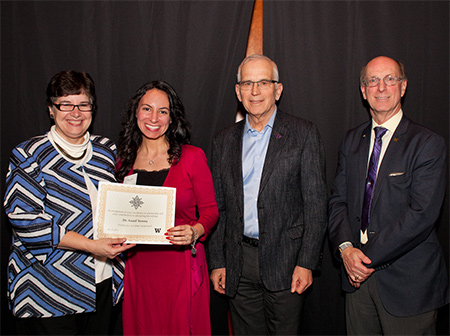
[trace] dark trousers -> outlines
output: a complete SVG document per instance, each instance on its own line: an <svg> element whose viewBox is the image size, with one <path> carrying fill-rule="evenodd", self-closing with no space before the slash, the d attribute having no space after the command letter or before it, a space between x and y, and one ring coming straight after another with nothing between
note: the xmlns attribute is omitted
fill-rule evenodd
<svg viewBox="0 0 450 336"><path fill-rule="evenodd" d="M14 318L17 335L107 335L111 334L111 317L113 312L112 299L112 282L111 278L104 281L96 286L97 297L96 304L96 311L91 313L82 313L59 317L39 318L34 317L26 318Z"/></svg>
<svg viewBox="0 0 450 336"><path fill-rule="evenodd" d="M303 303L303 296L296 293L292 294L289 289L275 292L267 290L262 283L259 274L258 247L254 247L243 242L243 253L244 261L243 270L236 296L230 300L230 311L234 335L294 335L298 334L300 322L300 316ZM277 272L275 264L273 272Z"/></svg>
<svg viewBox="0 0 450 336"><path fill-rule="evenodd" d="M347 331L348 335L435 335L436 326L437 310L414 316L402 317L393 316L385 309L381 301L377 285L376 274L373 274L358 290L353 293L346 293L346 313ZM405 301L405 305L409 304Z"/></svg>

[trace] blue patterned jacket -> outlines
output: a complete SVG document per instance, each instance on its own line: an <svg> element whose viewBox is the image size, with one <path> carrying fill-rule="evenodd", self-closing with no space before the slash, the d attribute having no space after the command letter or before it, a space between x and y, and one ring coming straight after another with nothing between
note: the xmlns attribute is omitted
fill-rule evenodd
<svg viewBox="0 0 450 336"><path fill-rule="evenodd" d="M83 173L83 168L97 188L99 181L115 182L114 171L116 146L109 138L91 135L90 140L93 147L92 159L83 166L68 162L52 145L45 134L24 142L14 149L10 158L10 164L6 179L6 190L4 204L6 212L12 225L12 244L8 268L8 286L9 306L16 317L55 317L95 311L96 300L94 257L88 253L59 249L58 244L67 231L73 231L92 239L93 235L93 228L91 204ZM122 296L124 261L119 257L113 261L113 300L116 304Z"/></svg>

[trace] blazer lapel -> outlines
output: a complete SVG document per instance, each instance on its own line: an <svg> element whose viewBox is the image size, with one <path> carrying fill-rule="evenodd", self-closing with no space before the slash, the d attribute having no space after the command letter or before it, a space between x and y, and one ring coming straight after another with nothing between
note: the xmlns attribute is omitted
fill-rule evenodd
<svg viewBox="0 0 450 336"><path fill-rule="evenodd" d="M282 112L278 108L277 114L274 121L274 124L270 138L263 168L259 191L260 194L267 183L272 172L276 165L279 161L279 156L286 148L285 144L288 131L288 129L284 120Z"/></svg>
<svg viewBox="0 0 450 336"><path fill-rule="evenodd" d="M395 159L398 151L401 146L403 146L403 136L407 129L408 123L407 118L403 117L392 137L391 140L380 165L377 178L373 195L372 204L373 208L380 194L381 188L387 176L387 174L392 163Z"/></svg>
<svg viewBox="0 0 450 336"><path fill-rule="evenodd" d="M243 134L245 123L245 119L238 123L235 128L229 139L227 139L229 151L228 150L229 155L224 159L230 161L229 165L230 169L231 178L228 182L232 184L231 187L235 189L235 193L234 194L239 201L238 203L243 216L243 205L244 201L243 190L242 165L242 150Z"/></svg>
<svg viewBox="0 0 450 336"><path fill-rule="evenodd" d="M363 202L365 190L365 186L367 174L368 158L370 143L371 133L372 129L371 127L372 123L370 122L368 126L366 127L361 135L361 137L358 154L358 181L362 181L357 184L358 188L357 193L358 191L360 202L358 206L362 211Z"/></svg>

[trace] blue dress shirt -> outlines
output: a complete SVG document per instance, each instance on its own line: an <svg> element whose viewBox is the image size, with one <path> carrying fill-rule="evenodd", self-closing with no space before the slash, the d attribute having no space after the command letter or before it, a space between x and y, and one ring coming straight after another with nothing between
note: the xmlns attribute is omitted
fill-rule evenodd
<svg viewBox="0 0 450 336"><path fill-rule="evenodd" d="M273 127L274 120L277 112L276 106L273 114L261 132L254 129L250 126L247 114L243 137L242 158L243 185L244 191L244 235L253 238L259 238L258 213L257 206L260 182L268 146Z"/></svg>

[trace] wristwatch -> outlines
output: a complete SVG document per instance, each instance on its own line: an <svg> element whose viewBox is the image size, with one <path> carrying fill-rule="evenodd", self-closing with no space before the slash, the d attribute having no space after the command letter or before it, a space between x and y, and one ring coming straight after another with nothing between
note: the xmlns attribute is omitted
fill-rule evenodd
<svg viewBox="0 0 450 336"><path fill-rule="evenodd" d="M340 253L341 258L342 257L342 253L345 249L349 247L353 247L353 244L350 242L345 242L341 244L340 244L338 248Z"/></svg>

